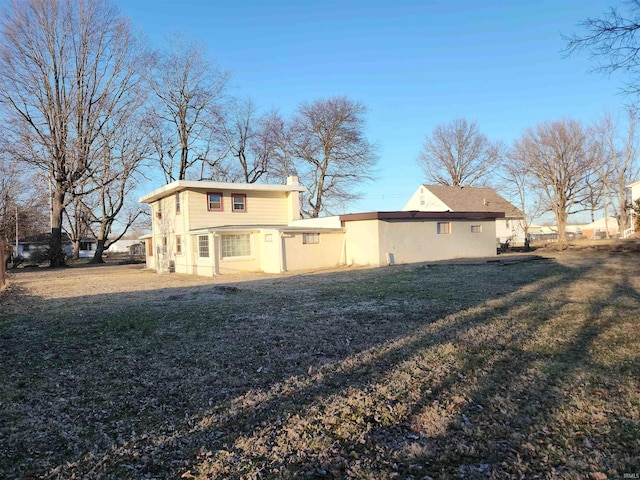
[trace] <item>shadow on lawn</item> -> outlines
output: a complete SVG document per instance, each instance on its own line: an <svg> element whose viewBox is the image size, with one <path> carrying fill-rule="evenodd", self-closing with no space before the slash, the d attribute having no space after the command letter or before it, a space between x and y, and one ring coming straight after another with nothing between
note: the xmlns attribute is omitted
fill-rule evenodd
<svg viewBox="0 0 640 480"><path fill-rule="evenodd" d="M76 476L127 478L198 476L205 478L343 478L506 477L605 471L611 475L619 468L631 469L634 451L620 451L634 431L623 420L606 422L607 432L568 417L580 388L586 397L594 390L590 351L595 341L617 318L606 311L623 297L637 309L640 299L624 272L616 272L611 287L576 302L583 280L609 273L597 262L573 269L552 265L523 265L516 267L407 267L289 278L237 285L240 291L217 291L211 286L174 289L155 301L141 304L139 296L121 298L111 313L97 318L105 299L84 297L87 306L74 316L39 322L43 331L18 339L19 329L4 334L3 348L12 359L1 407L10 419L0 438L0 465L10 465L5 474L52 478ZM16 433L27 427L32 435Z"/></svg>

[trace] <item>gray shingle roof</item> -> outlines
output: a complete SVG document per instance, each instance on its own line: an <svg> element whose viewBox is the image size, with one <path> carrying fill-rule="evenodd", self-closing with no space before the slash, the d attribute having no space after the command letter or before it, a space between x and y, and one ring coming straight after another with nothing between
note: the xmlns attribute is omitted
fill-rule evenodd
<svg viewBox="0 0 640 480"><path fill-rule="evenodd" d="M515 218L524 217L523 213L517 208L498 194L492 189L488 187L460 187L433 185L422 185L448 206L451 211L482 212L504 212L506 218Z"/></svg>

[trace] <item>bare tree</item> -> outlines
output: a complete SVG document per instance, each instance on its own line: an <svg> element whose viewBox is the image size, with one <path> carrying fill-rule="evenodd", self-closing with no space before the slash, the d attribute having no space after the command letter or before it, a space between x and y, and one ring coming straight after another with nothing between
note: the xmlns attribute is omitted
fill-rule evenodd
<svg viewBox="0 0 640 480"><path fill-rule="evenodd" d="M233 99L228 112L226 122L220 122L221 136L227 150L236 160L231 167L233 181L241 181L245 183L254 183L267 174L272 160L275 156L276 145L269 123L269 117L257 114L253 101L249 100L242 102Z"/></svg>
<svg viewBox="0 0 640 480"><path fill-rule="evenodd" d="M272 148L272 157L269 163L269 168L266 176L273 181L281 183L285 183L287 178L291 176L298 176L298 170L295 159L293 155L293 144L291 126L276 111L272 111L261 118L262 122L261 133L264 137L264 141Z"/></svg>
<svg viewBox="0 0 640 480"><path fill-rule="evenodd" d="M376 149L364 136L364 114L366 110L363 105L345 97L334 97L326 100L319 100L309 104L301 104L293 120L290 133L292 155L299 160L297 170L301 177L302 183L308 188L307 197L302 206L303 213L310 217L318 217L321 212L328 212L331 208L357 198L352 189L371 175L371 169L377 161Z"/></svg>
<svg viewBox="0 0 640 480"><path fill-rule="evenodd" d="M584 207L589 211L591 223L596 220L596 213L606 205L607 191L606 186L609 173L607 165L602 165L602 170L598 168L598 159L600 156L598 144L594 142L591 146L592 150L591 157L593 160L593 167L587 174L585 181L585 193L583 203Z"/></svg>
<svg viewBox="0 0 640 480"><path fill-rule="evenodd" d="M605 112L594 128L595 135L600 145L598 150L597 169L605 186L606 198L610 197L615 216L619 219L619 229L623 231L631 226L628 212L629 206L628 194L626 186L638 178L640 171L637 160L637 151L638 143L636 127L637 123L637 111L629 106L627 110L626 121L623 132L618 119L609 112Z"/></svg>
<svg viewBox="0 0 640 480"><path fill-rule="evenodd" d="M593 70L608 74L618 71L628 72L631 79L628 83L626 89L627 93L640 94L640 43L637 38L637 34L640 29L640 0L630 0L624 3L628 6L628 12L624 13L616 8L612 8L603 14L602 18L588 18L580 24L584 33L574 33L565 37L567 56L583 50L588 51L595 64Z"/></svg>
<svg viewBox="0 0 640 480"><path fill-rule="evenodd" d="M469 123L465 118L459 118L448 124L435 126L430 136L426 138L418 160L428 178L437 184L449 186L469 186L481 183L486 179L487 175L495 169L501 161L504 149L501 144L492 142L480 132L476 122Z"/></svg>
<svg viewBox="0 0 640 480"><path fill-rule="evenodd" d="M85 203L85 199L79 195L72 195L73 201L64 208L64 215L63 229L72 245L72 259L78 259L80 255L80 249L82 240L87 238L92 235L91 230L91 214Z"/></svg>
<svg viewBox="0 0 640 480"><path fill-rule="evenodd" d="M177 37L172 40L171 50L160 54L151 81L151 88L155 97L147 121L153 132L152 137L158 159L167 183L188 178L187 174L196 164L211 161L209 154L214 137L212 129L219 120L218 104L227 82L228 75L218 70L213 63L206 59L204 47Z"/></svg>
<svg viewBox="0 0 640 480"><path fill-rule="evenodd" d="M3 136L11 147L14 158L37 167L49 175L53 184L50 257L50 266L60 266L65 264L62 242L63 211L72 199L75 186L87 178L96 155L94 148L96 140L115 112L119 112L136 102L138 84L145 76L145 49L135 37L127 19L120 15L114 4L108 0L24 0L12 2L10 8L2 13L0 24L0 103L6 113Z"/></svg>
<svg viewBox="0 0 640 480"><path fill-rule="evenodd" d="M140 171L152 150L145 131L138 129L139 122L137 117L125 116L110 129L103 132L102 141L104 142L103 157L96 165L90 181L96 186L93 194L86 197L87 201L83 201L91 216L91 223L93 235L97 241L96 250L90 263L103 263L103 253L111 245L124 236L144 211L137 201L132 201L131 196L140 179ZM114 234L114 226L118 226L118 233Z"/></svg>
<svg viewBox="0 0 640 480"><path fill-rule="evenodd" d="M567 119L553 122L544 122L537 125L535 129L530 128L526 130L520 139L515 142L511 155L518 161L527 166L544 203L555 215L558 228L558 238L561 243L566 241L566 226L569 214L581 209L587 193L587 178L593 167L593 150L589 144L588 134L579 122Z"/></svg>
<svg viewBox="0 0 640 480"><path fill-rule="evenodd" d="M511 152L507 154L509 161L504 162L500 171L499 175L501 179L501 190L507 194L510 202L516 206L524 215L523 227L525 238L529 238L529 227L535 219L543 213L543 204L537 194L537 190L534 185L535 180L532 174L529 164L521 158Z"/></svg>

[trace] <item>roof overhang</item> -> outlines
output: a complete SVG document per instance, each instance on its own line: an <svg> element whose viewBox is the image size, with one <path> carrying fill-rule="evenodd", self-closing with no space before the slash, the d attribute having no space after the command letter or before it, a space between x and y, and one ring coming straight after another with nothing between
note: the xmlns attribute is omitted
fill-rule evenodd
<svg viewBox="0 0 640 480"><path fill-rule="evenodd" d="M276 185L248 183L234 183L218 182L178 180L163 186L139 198L139 202L144 203L151 203L170 195L187 189L191 190L228 191L242 192L251 191L278 192L291 192L295 191L300 192L306 191L305 187L299 184L295 185Z"/></svg>
<svg viewBox="0 0 640 480"><path fill-rule="evenodd" d="M482 220L480 219L493 220L506 217L504 212L452 212L448 211L444 212L406 211L392 211L390 212L370 212L340 215L340 222L371 220L391 221L396 220L437 220L441 219L460 220Z"/></svg>
<svg viewBox="0 0 640 480"><path fill-rule="evenodd" d="M310 226L300 227L294 227L283 225L226 225L220 226L202 228L190 230L188 233L192 235L203 235L211 233L214 234L218 233L225 234L241 233L267 231L275 231L281 233L306 233L339 232L345 231L343 228L317 227Z"/></svg>

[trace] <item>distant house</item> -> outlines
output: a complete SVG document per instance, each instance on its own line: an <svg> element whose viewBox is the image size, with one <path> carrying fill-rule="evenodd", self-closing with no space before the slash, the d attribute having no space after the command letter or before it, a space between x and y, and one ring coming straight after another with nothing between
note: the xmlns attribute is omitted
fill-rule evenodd
<svg viewBox="0 0 640 480"><path fill-rule="evenodd" d="M631 200L632 206L636 207L635 206L636 201L640 200L640 179L626 186L626 188L630 191L631 195ZM622 233L623 238L627 238L631 236L635 233L636 229L637 216L632 208L630 212L631 216L630 227Z"/></svg>
<svg viewBox="0 0 640 480"><path fill-rule="evenodd" d="M48 233L24 238L18 240L17 256L29 260L37 252L44 252L49 248L51 235ZM92 258L96 250L97 244L96 239L84 238L80 242L79 254L80 258ZM63 252L69 256L73 254L73 246L67 235L63 233L62 238L62 244ZM14 241L14 252L16 252Z"/></svg>
<svg viewBox="0 0 640 480"><path fill-rule="evenodd" d="M112 253L133 255L136 256L140 255L144 255L144 241L139 239L135 240L127 239L129 240L120 239L110 245L106 252L108 254Z"/></svg>
<svg viewBox="0 0 640 480"><path fill-rule="evenodd" d="M588 224L580 226L581 233L584 238L593 239L602 239L607 238L607 230L609 237L619 237L619 226L617 218L613 217L607 217L606 219L602 218Z"/></svg>
<svg viewBox="0 0 640 480"><path fill-rule="evenodd" d="M142 197L140 201L150 205L152 217L152 234L145 236L147 266L161 272L176 272L204 275L212 275L248 271L260 271L270 273L332 267L340 265L367 265L376 266L464 257L495 256L495 220L505 215L499 212L371 212L302 220L300 212L300 193L306 190L295 177L290 177L285 185L247 184L195 181L177 181L164 186Z"/></svg>
<svg viewBox="0 0 640 480"><path fill-rule="evenodd" d="M636 202L635 201L640 199L640 180L639 180L627 185L627 187L626 188L630 190L631 194L631 198L632 202Z"/></svg>
<svg viewBox="0 0 640 480"><path fill-rule="evenodd" d="M423 184L416 191L403 208L404 212L412 210L438 212L502 212L505 217L496 219L496 239L502 243L508 240L515 243L524 243L525 237L525 214L498 194L493 189L486 187L459 187Z"/></svg>

